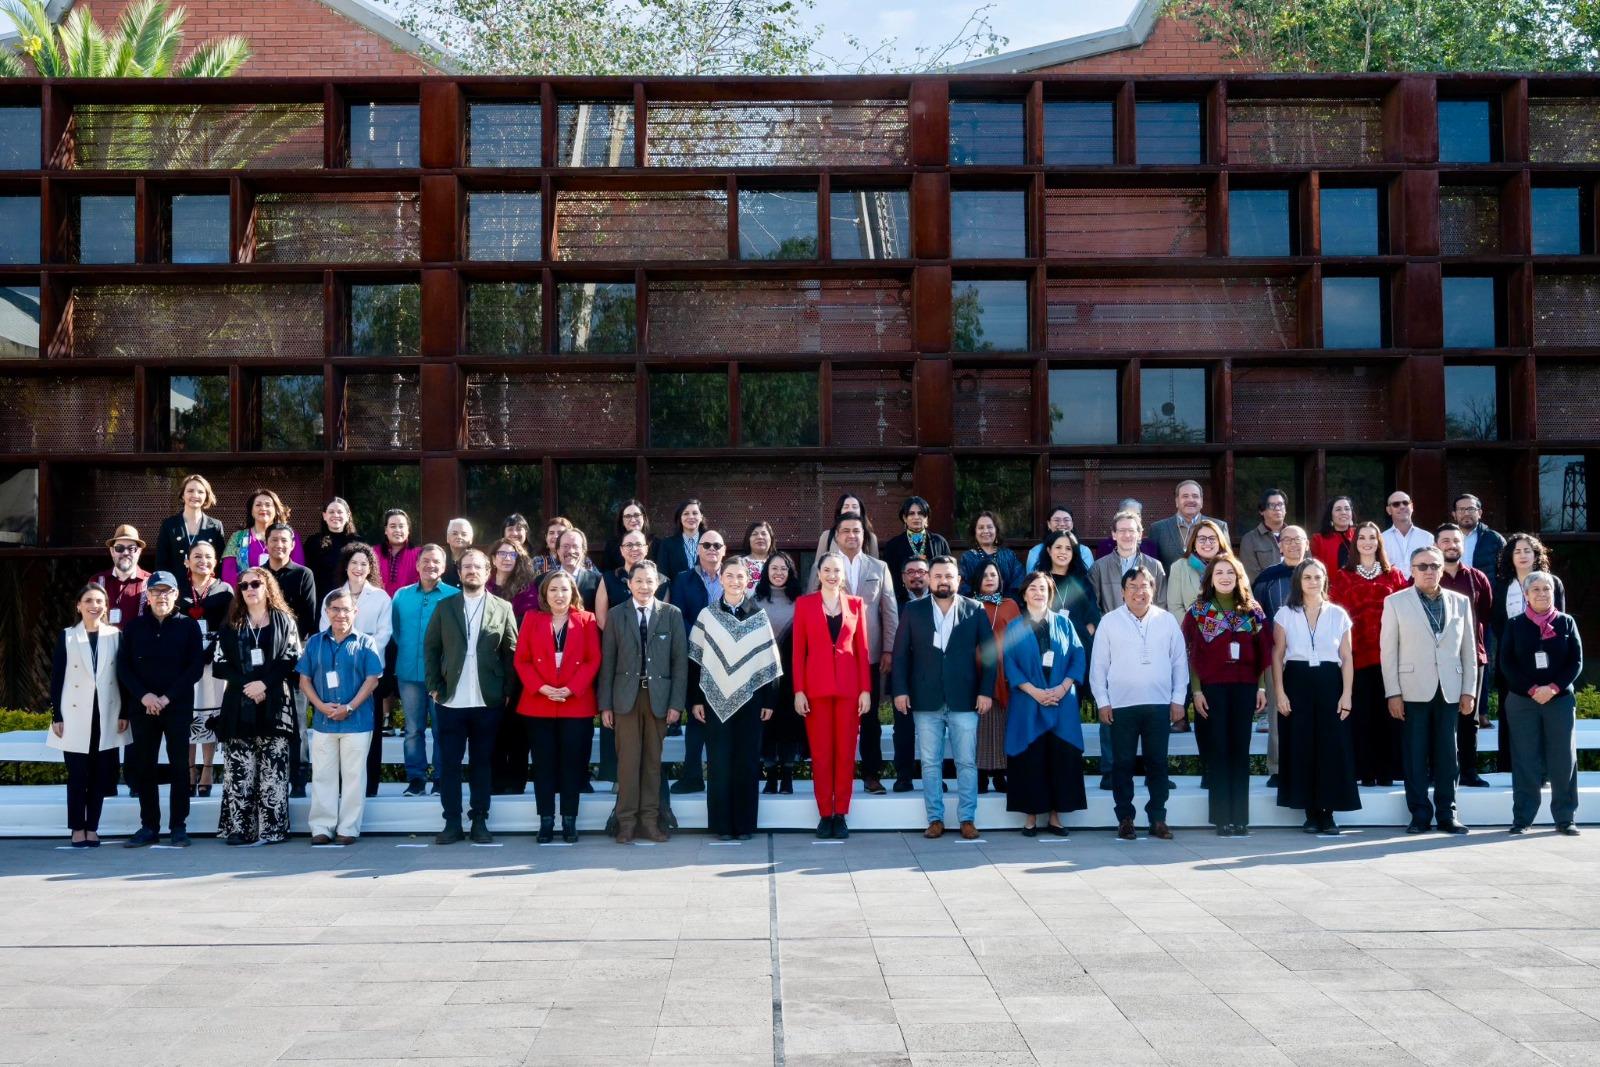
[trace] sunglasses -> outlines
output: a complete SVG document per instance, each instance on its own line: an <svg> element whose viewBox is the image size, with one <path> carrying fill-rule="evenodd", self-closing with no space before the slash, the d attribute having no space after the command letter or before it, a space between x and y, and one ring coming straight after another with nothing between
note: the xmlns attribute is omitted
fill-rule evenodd
<svg viewBox="0 0 1600 1067"><path fill-rule="evenodd" d="M703 550L713 550L726 548L724 544L719 542L701 542L700 547Z"/></svg>
<svg viewBox="0 0 1600 1067"><path fill-rule="evenodd" d="M265 581L257 580L242 581L238 583L238 588L245 590L259 589L265 587Z"/></svg>
<svg viewBox="0 0 1600 1067"><path fill-rule="evenodd" d="M1438 563L1418 563L1412 565L1412 570L1428 572L1437 571L1442 569L1442 564Z"/></svg>
<svg viewBox="0 0 1600 1067"><path fill-rule="evenodd" d="M132 544L118 544L111 547L112 551L117 554L128 554L138 551L139 546Z"/></svg>
<svg viewBox="0 0 1600 1067"><path fill-rule="evenodd" d="M1412 502L1409 500L1396 500L1392 501L1389 501L1387 506L1391 508L1402 506L1409 506Z"/></svg>

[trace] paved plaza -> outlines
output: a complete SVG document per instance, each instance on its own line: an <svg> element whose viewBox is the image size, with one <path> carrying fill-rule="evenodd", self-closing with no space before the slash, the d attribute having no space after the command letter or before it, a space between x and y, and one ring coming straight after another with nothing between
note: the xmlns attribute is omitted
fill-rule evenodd
<svg viewBox="0 0 1600 1067"><path fill-rule="evenodd" d="M1183 831L1174 842L1117 843L1108 832L1077 832L1068 841L995 833L975 844L903 834L859 834L840 844L787 833L726 845L687 833L662 846L621 847L589 836L577 847L536 847L527 836L504 836L501 847L420 847L428 838L370 837L347 849L312 849L304 842L238 851L204 838L190 849L72 851L42 840L0 841L0 1062L258 1065L283 1061L490 1064L952 1064L1487 1065L1600 1064L1600 834L1565 840L1544 829L1522 840L1487 830L1464 839L1367 829L1333 840L1273 829L1242 841Z"/></svg>

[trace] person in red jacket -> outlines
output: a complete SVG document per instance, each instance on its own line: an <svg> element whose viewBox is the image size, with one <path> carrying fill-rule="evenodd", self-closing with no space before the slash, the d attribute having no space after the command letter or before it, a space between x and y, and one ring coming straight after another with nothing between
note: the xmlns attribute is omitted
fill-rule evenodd
<svg viewBox="0 0 1600 1067"><path fill-rule="evenodd" d="M844 592L845 559L839 552L827 552L818 560L819 590L796 600L793 627L793 678L796 712L804 719L812 754L814 791L820 817L816 833L819 839L848 837L846 821L851 799L855 752L861 716L869 713L870 664L863 601Z"/></svg>
<svg viewBox="0 0 1600 1067"><path fill-rule="evenodd" d="M594 717L597 709L594 686L601 663L600 630L594 615L582 609L576 582L563 571L553 572L540 587L539 610L527 612L520 628L514 663L524 688L516 709L526 720L529 744L533 751L536 799L540 822L537 843L553 841L556 794L559 788L563 840L570 844L579 840L576 826L580 792L588 768Z"/></svg>
<svg viewBox="0 0 1600 1067"><path fill-rule="evenodd" d="M1340 495L1331 499L1327 505L1319 531L1312 536L1311 555L1323 562L1331 575L1337 574L1346 563L1354 534L1355 520L1354 506L1351 497Z"/></svg>
<svg viewBox="0 0 1600 1067"><path fill-rule="evenodd" d="M1379 527L1371 521L1354 526L1353 540L1344 567L1332 571L1330 599L1344 608L1351 617L1354 676L1351 723L1357 779L1364 786L1390 786L1401 776L1402 724L1388 714L1380 663L1380 632L1384 598L1406 587L1406 578L1389 562Z"/></svg>

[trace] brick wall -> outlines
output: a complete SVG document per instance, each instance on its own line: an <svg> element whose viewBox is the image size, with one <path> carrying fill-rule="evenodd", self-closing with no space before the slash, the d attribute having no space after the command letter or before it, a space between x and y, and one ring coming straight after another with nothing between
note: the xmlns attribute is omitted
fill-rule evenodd
<svg viewBox="0 0 1600 1067"><path fill-rule="evenodd" d="M1231 56L1221 43L1202 40L1194 23L1166 14L1159 19L1144 45L1090 57L1042 69L1046 72L1093 74L1186 74L1247 72L1261 69L1257 64Z"/></svg>
<svg viewBox="0 0 1600 1067"><path fill-rule="evenodd" d="M199 42L234 33L246 36L254 54L241 71L244 76L291 76L412 75L437 73L430 65L316 0L179 0L189 15L185 23L185 55ZM90 9L102 27L111 27L131 0L79 0L76 6Z"/></svg>

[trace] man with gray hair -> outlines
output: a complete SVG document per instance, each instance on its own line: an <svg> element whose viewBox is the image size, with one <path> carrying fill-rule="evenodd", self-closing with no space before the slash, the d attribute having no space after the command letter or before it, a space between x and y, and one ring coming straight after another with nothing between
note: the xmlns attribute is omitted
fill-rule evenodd
<svg viewBox="0 0 1600 1067"><path fill-rule="evenodd" d="M1225 538L1231 539L1226 521L1203 514L1204 489L1197 480L1189 479L1177 484L1174 495L1175 513L1154 523L1149 529L1150 538L1155 541L1157 558L1170 570L1175 562L1186 554L1193 527L1202 519L1208 519L1217 524Z"/></svg>

